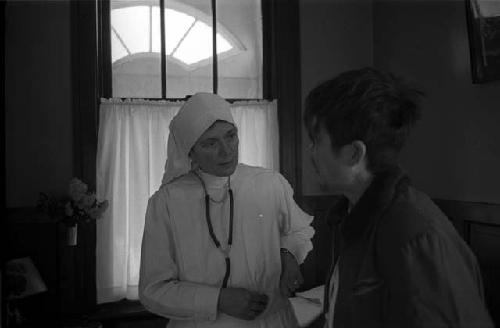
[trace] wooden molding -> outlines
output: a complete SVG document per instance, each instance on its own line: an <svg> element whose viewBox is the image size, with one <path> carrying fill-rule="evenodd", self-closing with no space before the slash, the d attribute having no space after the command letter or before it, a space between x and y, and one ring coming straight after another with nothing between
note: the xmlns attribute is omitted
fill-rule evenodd
<svg viewBox="0 0 500 328"><path fill-rule="evenodd" d="M96 164L98 121L98 107L99 95L98 90L99 84L98 73L97 42L96 1L71 1L70 7L71 13L71 54L72 76L73 122L74 136L73 153L74 175L86 182L92 190L96 188Z"/></svg>
<svg viewBox="0 0 500 328"><path fill-rule="evenodd" d="M487 224L500 224L500 204L461 201L438 199L432 199L443 211L448 217L455 219L472 219L476 222L481 222Z"/></svg>
<svg viewBox="0 0 500 328"><path fill-rule="evenodd" d="M266 69L264 78L270 80L270 85L265 81L264 97L268 97L270 95L278 100L279 145L280 153L280 171L290 183L299 198L302 192L302 186L301 179L302 175L301 158L301 119L302 115L301 104L301 92L300 25L299 0L262 0L263 11L268 19L263 21L264 34L265 60L264 64Z"/></svg>

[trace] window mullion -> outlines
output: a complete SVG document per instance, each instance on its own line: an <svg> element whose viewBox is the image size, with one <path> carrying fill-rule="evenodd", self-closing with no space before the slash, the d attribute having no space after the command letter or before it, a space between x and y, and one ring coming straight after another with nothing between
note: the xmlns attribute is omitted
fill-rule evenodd
<svg viewBox="0 0 500 328"><path fill-rule="evenodd" d="M153 38L152 33L153 35L153 26L152 28L153 22L153 6L149 6L149 21L148 19L149 25L149 52L152 52L152 48Z"/></svg>
<svg viewBox="0 0 500 328"><path fill-rule="evenodd" d="M274 55L276 52L275 45L276 39L276 29L273 17L275 10L274 8L275 4L272 0L261 0L262 19L262 23L263 61L262 72L263 98L270 100L276 98L276 74L275 70L276 64L276 56Z"/></svg>
<svg viewBox="0 0 500 328"><path fill-rule="evenodd" d="M161 89L162 99L166 99L166 50L165 27L165 0L160 0L160 26L161 32L160 30L161 40Z"/></svg>
<svg viewBox="0 0 500 328"><path fill-rule="evenodd" d="M98 61L99 71L98 75L99 79L99 87L98 93L100 97L112 97L112 66L111 43L110 7L110 1L108 0L96 2L98 14L98 35L97 39L99 56L97 60ZM124 43L118 35L117 35L121 43ZM113 33L117 34L116 31Z"/></svg>
<svg viewBox="0 0 500 328"><path fill-rule="evenodd" d="M213 93L216 94L218 93L218 69L217 48L217 38L216 40L217 30L216 28L217 24L217 19L216 0L211 0L212 16L212 37L213 45L212 49L213 53Z"/></svg>
<svg viewBox="0 0 500 328"><path fill-rule="evenodd" d="M187 35L190 33L194 26L198 21L199 20L194 20L193 22L183 35L177 44L174 48L171 53L173 56L179 47L184 41Z"/></svg>
<svg viewBox="0 0 500 328"><path fill-rule="evenodd" d="M111 33L112 31L117 38L120 43L126 51L128 55L132 55L132 53L130 49L128 48L123 39L120 35L113 26L112 28L111 26Z"/></svg>

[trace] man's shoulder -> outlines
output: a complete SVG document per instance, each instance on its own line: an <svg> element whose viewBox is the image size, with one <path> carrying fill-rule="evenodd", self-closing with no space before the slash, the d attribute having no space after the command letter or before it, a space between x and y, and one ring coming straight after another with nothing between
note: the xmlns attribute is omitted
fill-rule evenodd
<svg viewBox="0 0 500 328"><path fill-rule="evenodd" d="M378 234L377 240L388 248L396 249L402 247L424 233L439 233L453 228L447 217L427 195L411 187L407 191L397 196L384 213L379 223Z"/></svg>

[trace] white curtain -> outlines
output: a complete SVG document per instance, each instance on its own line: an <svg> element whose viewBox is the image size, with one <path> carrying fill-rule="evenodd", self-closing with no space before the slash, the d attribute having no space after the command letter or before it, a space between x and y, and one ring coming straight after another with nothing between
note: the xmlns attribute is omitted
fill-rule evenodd
<svg viewBox="0 0 500 328"><path fill-rule="evenodd" d="M98 222L97 229L97 285L98 303L110 302L125 298L130 299L137 299L137 289L139 274L140 251L147 200L160 186L167 154L166 148L170 122L184 102L101 99L97 159L97 197L110 201L110 206ZM231 107L238 130L240 142L240 162L279 170L277 106L276 101L246 101L233 103Z"/></svg>

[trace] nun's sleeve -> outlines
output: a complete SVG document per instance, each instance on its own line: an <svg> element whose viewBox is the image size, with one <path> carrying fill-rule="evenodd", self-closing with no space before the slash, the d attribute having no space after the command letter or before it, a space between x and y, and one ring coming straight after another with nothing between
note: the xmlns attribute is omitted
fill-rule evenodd
<svg viewBox="0 0 500 328"><path fill-rule="evenodd" d="M151 197L148 203L142 244L139 285L139 299L147 310L164 317L180 320L215 320L217 315L217 306L220 289L217 287L183 281L178 281L178 270L174 254L174 240L169 227L169 215L165 195L160 191Z"/></svg>
<svg viewBox="0 0 500 328"><path fill-rule="evenodd" d="M281 234L280 247L288 250L294 255L298 263L301 264L305 259L308 253L312 250L313 246L311 240L315 232L311 224L313 217L304 212L296 203L293 197L293 191L289 183L281 174L277 174L278 176L279 203L281 215L280 220L280 228Z"/></svg>

